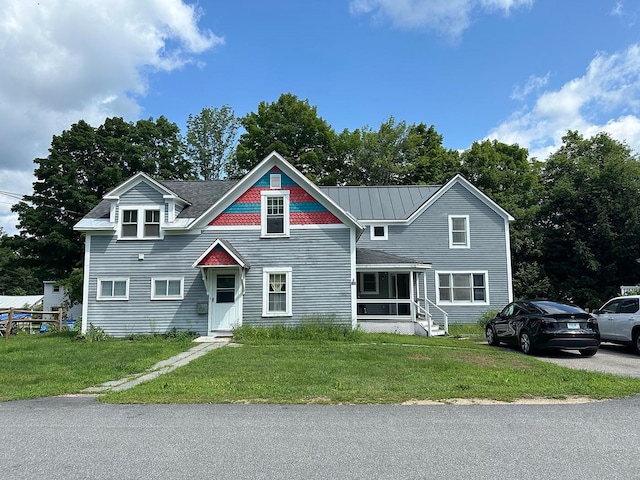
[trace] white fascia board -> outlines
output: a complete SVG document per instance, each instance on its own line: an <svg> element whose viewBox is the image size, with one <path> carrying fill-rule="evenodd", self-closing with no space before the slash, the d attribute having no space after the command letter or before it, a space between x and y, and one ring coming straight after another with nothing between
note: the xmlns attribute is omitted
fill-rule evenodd
<svg viewBox="0 0 640 480"><path fill-rule="evenodd" d="M302 184L307 191L322 205L335 215L342 221L354 227L361 233L365 228L354 216L344 210L325 194L316 186L289 163L279 154L273 151L261 162L235 185L220 199L195 221L190 228L204 228L202 224L205 220L216 216L221 213L236 200L240 193L245 191L254 184L273 167L276 166L299 184Z"/></svg>
<svg viewBox="0 0 640 480"><path fill-rule="evenodd" d="M410 264L386 264L364 265L356 265L357 271L396 271L419 270L426 270L432 268L432 264L414 263Z"/></svg>
<svg viewBox="0 0 640 480"><path fill-rule="evenodd" d="M443 186L433 195L417 210L407 219L407 223L411 223L440 198L456 184L460 184L499 215L509 221L514 221L515 219L505 210L481 191L465 178L461 174L457 174L448 182Z"/></svg>
<svg viewBox="0 0 640 480"><path fill-rule="evenodd" d="M148 175L142 172L140 172L125 181L109 192L102 198L112 200L118 200L121 195L140 183L145 182L163 194L164 199L170 198L187 206L189 203L174 192L169 189Z"/></svg>

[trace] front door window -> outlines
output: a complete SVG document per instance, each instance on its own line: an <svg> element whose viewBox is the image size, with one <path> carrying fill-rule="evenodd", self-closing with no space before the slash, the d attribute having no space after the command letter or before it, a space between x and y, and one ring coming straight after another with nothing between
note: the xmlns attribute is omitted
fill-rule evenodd
<svg viewBox="0 0 640 480"><path fill-rule="evenodd" d="M231 274L232 275L217 275L216 282L216 303L233 303L235 300L235 275Z"/></svg>

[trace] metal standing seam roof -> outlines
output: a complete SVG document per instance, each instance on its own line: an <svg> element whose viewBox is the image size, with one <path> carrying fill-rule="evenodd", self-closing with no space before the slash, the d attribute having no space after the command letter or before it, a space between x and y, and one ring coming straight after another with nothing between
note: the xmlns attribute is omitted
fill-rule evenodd
<svg viewBox="0 0 640 480"><path fill-rule="evenodd" d="M408 218L442 187L440 186L432 186L407 185L405 186L354 186L320 187L321 191L327 195L342 208L352 214L359 220L404 220Z"/></svg>

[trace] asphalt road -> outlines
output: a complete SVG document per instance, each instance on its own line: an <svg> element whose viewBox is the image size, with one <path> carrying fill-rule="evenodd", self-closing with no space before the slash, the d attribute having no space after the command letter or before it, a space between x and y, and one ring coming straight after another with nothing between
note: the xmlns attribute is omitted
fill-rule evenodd
<svg viewBox="0 0 640 480"><path fill-rule="evenodd" d="M341 406L207 405L109 405L86 398L56 398L0 403L0 478L10 480L37 479L202 479L506 479L621 479L640 478L640 439L637 420L640 409L640 397L598 403L553 405L397 405Z"/></svg>

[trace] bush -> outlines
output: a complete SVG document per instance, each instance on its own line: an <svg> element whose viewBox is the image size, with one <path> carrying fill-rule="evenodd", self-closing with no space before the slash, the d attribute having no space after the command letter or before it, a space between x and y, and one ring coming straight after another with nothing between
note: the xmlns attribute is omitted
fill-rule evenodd
<svg viewBox="0 0 640 480"><path fill-rule="evenodd" d="M109 339L110 337L101 327L97 327L90 323L86 333L77 338L90 342L105 341Z"/></svg>
<svg viewBox="0 0 640 480"><path fill-rule="evenodd" d="M477 321L477 324L484 330L485 329L488 322L496 316L499 312L498 310L492 309L493 310L488 310L483 312L479 317Z"/></svg>

